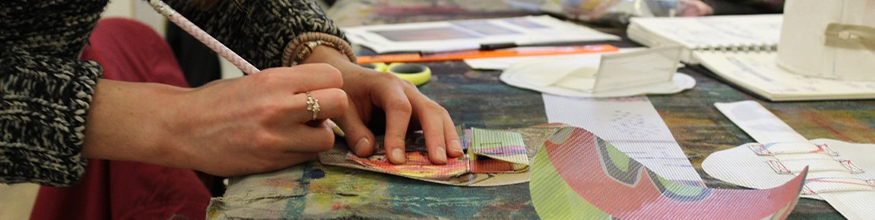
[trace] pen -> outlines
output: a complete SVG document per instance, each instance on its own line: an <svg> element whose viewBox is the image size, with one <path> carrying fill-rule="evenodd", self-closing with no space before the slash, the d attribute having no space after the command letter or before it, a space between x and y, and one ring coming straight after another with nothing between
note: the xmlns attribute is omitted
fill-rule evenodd
<svg viewBox="0 0 875 220"><path fill-rule="evenodd" d="M151 6L159 13L197 39L227 60L232 63L247 75L255 74L261 71L230 49L183 16L182 16L161 0L149 0ZM338 125L329 119L326 119L325 123L332 128L332 131L337 135L342 137L346 134L340 129Z"/></svg>

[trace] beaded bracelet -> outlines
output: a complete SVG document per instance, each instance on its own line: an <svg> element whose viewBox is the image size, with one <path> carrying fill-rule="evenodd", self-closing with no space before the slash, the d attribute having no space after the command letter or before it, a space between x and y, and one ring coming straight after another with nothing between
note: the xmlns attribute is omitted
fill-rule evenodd
<svg viewBox="0 0 875 220"><path fill-rule="evenodd" d="M324 45L335 49L344 54L353 62L355 62L356 58L349 44L344 40L335 36L323 33L310 32L302 34L295 38L286 48L283 54L283 66L291 66L296 65L308 57L316 47Z"/></svg>

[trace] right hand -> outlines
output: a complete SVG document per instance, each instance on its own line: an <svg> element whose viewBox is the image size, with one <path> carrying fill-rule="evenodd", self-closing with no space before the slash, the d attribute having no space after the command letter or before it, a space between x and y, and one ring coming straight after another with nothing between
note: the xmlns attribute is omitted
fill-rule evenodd
<svg viewBox="0 0 875 220"><path fill-rule="evenodd" d="M185 107L173 113L178 123L170 127L167 135L175 138L175 146L186 152L189 158L177 158L187 163L178 165L220 176L230 176L263 172L276 170L313 159L320 152L329 150L333 146L335 138L330 127L324 123L325 119L342 116L348 107L346 93L340 89L343 85L339 71L331 66L322 64L314 64L283 68L271 68L250 76L213 82L188 92L182 100ZM321 107L317 120L312 120L312 112L307 109L307 91L318 100Z"/></svg>

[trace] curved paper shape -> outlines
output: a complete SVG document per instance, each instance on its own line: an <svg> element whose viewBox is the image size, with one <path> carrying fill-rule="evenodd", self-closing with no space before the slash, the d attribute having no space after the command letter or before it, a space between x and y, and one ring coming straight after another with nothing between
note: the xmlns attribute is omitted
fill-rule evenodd
<svg viewBox="0 0 875 220"><path fill-rule="evenodd" d="M608 219L612 217L623 219L783 219L791 212L798 200L807 168L799 176L779 187L769 189L753 190L715 189L672 182L659 176L623 153L609 143L581 128L568 127L562 129L545 142L544 146L534 158L530 187L534 208L543 219Z"/></svg>
<svg viewBox="0 0 875 220"><path fill-rule="evenodd" d="M598 98L609 97L624 97L645 94L673 94L695 87L695 79L683 73L674 73L671 78L661 82L650 83L621 88L596 91L596 73L600 67L598 60L586 60L547 58L549 59L538 59L517 63L505 70L500 76L500 80L510 85L550 94L573 97L594 97ZM631 80L627 84L635 84L634 77L620 77ZM611 84L618 84L616 81Z"/></svg>

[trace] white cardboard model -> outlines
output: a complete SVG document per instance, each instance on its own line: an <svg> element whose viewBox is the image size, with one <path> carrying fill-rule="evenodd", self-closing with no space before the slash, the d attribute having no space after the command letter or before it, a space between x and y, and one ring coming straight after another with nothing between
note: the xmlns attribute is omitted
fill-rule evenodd
<svg viewBox="0 0 875 220"><path fill-rule="evenodd" d="M847 80L858 80L875 81L875 0L790 0L785 3L784 18L780 41L778 48L778 66L796 74L832 79Z"/></svg>

